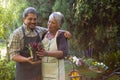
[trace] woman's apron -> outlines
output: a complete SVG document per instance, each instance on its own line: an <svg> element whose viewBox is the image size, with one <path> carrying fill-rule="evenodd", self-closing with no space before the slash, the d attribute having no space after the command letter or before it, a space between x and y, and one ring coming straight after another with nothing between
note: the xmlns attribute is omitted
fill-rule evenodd
<svg viewBox="0 0 120 80"><path fill-rule="evenodd" d="M41 80L41 64L40 63L38 64L34 64L34 65L27 62L17 62L16 65L16 75L15 80ZM29 53L27 53L27 50L26 45L30 44L32 42L39 42L40 40L40 38L38 32L36 31L37 32L37 36L33 37L27 37L25 34L24 28L22 27L23 32L24 36L23 39L24 37L24 47L20 54L21 55L25 57L30 57Z"/></svg>
<svg viewBox="0 0 120 80"><path fill-rule="evenodd" d="M54 57L44 57L42 60L42 70L43 80L65 80L65 72L64 63L64 59L60 59L60 60ZM54 38L50 40L49 39L45 37L42 42L43 42L45 49L45 50L49 51L53 51L58 50L57 47L56 39L58 34L58 32L57 32Z"/></svg>

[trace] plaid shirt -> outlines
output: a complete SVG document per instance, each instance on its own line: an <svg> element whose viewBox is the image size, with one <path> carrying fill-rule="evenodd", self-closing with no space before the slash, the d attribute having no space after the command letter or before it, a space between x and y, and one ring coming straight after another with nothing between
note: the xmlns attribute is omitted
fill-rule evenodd
<svg viewBox="0 0 120 80"><path fill-rule="evenodd" d="M18 28L10 35L10 37L8 46L9 50L9 53L12 58L15 54L19 54L18 51L22 50L24 46L24 42L23 35L22 26ZM28 27L23 24L23 26L25 30L25 35L29 37L32 37L37 36L37 32L40 34L39 35L42 40L42 36L45 32L46 34L47 29L42 27L36 26L36 28L35 29L35 30L34 29L33 31L28 28L26 28ZM36 33L36 31L35 31L36 29L37 31Z"/></svg>

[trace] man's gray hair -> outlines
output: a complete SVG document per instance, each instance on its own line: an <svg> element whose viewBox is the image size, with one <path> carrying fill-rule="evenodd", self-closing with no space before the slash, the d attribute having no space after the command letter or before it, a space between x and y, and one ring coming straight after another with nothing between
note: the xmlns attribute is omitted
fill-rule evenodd
<svg viewBox="0 0 120 80"><path fill-rule="evenodd" d="M37 11L36 10L34 7L29 7L25 9L23 13L23 18L28 17L26 16L30 13L37 15Z"/></svg>
<svg viewBox="0 0 120 80"><path fill-rule="evenodd" d="M49 18L52 17L55 19L60 26L61 28L64 22L64 15L60 12L53 12L49 17Z"/></svg>

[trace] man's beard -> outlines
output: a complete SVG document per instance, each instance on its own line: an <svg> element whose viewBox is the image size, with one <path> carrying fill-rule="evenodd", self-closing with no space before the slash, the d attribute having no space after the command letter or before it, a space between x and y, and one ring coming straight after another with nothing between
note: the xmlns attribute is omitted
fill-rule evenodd
<svg viewBox="0 0 120 80"><path fill-rule="evenodd" d="M34 30L36 28L36 24L31 25L27 25L25 24L30 30Z"/></svg>

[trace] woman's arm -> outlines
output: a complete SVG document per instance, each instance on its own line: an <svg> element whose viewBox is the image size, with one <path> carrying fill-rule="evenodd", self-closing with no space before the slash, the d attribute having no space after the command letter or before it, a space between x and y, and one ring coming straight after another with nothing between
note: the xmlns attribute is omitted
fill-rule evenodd
<svg viewBox="0 0 120 80"><path fill-rule="evenodd" d="M57 40L57 44L58 50L63 51L63 56L59 58L65 58L63 57L67 56L68 52L68 45L67 40L64 35L64 32L62 32L62 33L58 35Z"/></svg>

